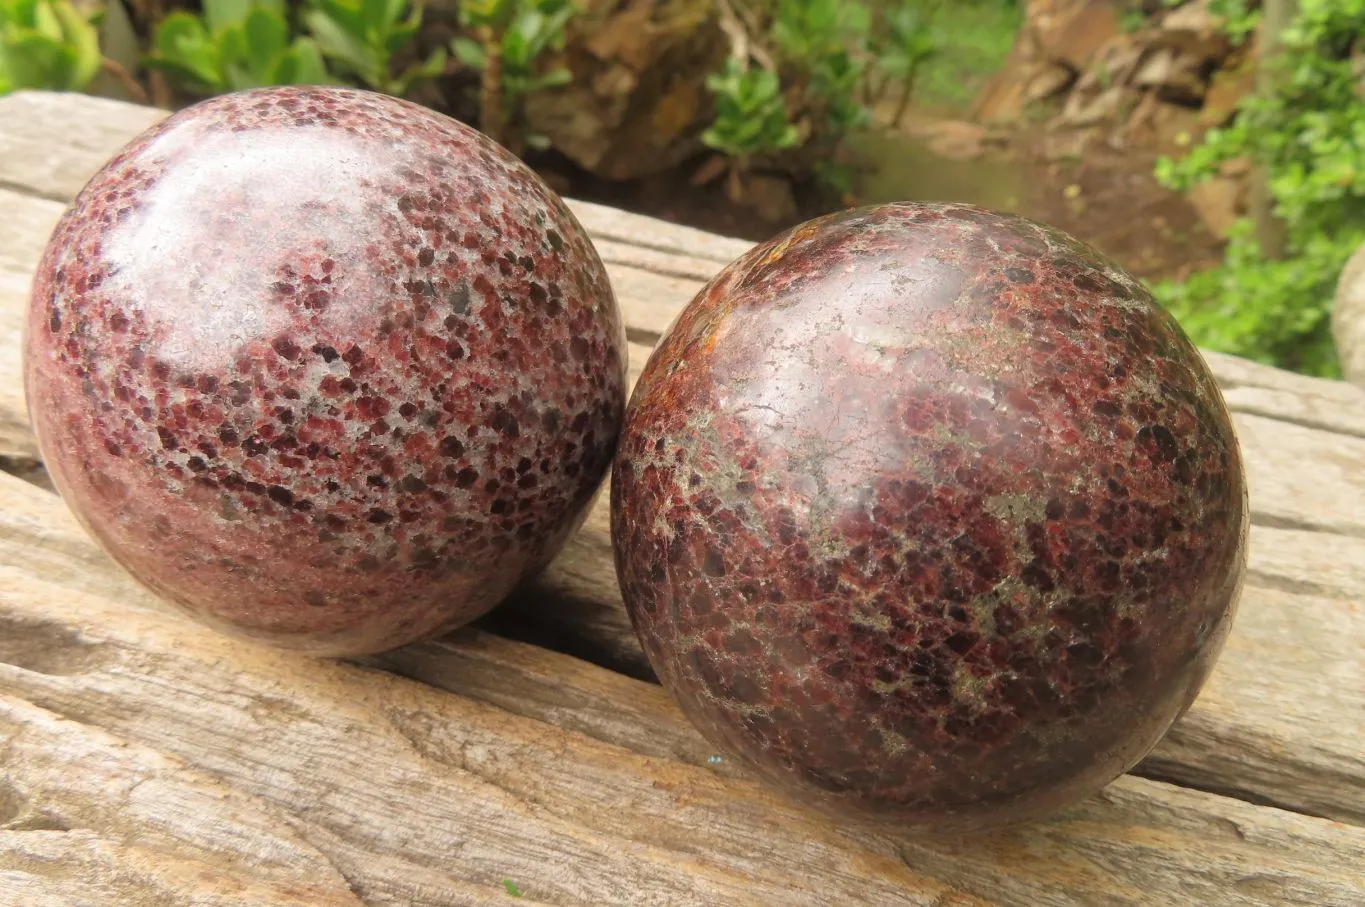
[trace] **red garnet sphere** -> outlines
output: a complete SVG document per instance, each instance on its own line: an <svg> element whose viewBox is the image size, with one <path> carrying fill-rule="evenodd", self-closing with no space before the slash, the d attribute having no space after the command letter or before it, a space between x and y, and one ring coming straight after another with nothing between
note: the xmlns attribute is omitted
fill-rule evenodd
<svg viewBox="0 0 1365 907"><path fill-rule="evenodd" d="M408 102L355 90L293 87L230 94L181 111L135 140L91 180L54 232L37 273L26 329L26 388L42 454L57 487L93 535L132 574L191 614L218 628L317 654L356 654L392 648L465 622L492 608L520 579L545 564L575 528L610 462L625 405L625 337L605 271L582 228L564 205L527 167L470 128Z"/></svg>
<svg viewBox="0 0 1365 907"><path fill-rule="evenodd" d="M613 479L613 536L624 596L656 673L707 739L795 797L833 814L925 832L975 832L1045 814L1096 791L1138 761L1193 701L1228 633L1243 572L1247 509L1239 449L1219 391L1196 349L1136 281L1085 245L1032 221L962 205L897 204L831 215L787 232L733 263L691 302L649 361L628 410Z"/></svg>

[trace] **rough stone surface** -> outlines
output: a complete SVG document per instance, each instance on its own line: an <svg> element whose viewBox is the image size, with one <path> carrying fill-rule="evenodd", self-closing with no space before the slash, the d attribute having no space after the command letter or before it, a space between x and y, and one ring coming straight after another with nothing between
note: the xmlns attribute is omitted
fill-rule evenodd
<svg viewBox="0 0 1365 907"><path fill-rule="evenodd" d="M1241 456L1223 400L1198 352L1138 283L1090 249L1049 228L971 207L906 204L851 211L810 222L755 249L712 281L679 317L644 370L627 414L613 480L613 534L623 593L648 656L663 682L709 740L800 800L835 814L929 832L973 831L1046 813L1092 793L1138 761L1196 696L1228 634L1243 574L1247 510Z"/></svg>
<svg viewBox="0 0 1365 907"><path fill-rule="evenodd" d="M558 90L534 93L524 101L527 128L550 139L555 148L589 173L611 180L629 180L662 173L704 150L700 135L709 122L712 107L705 79L723 63L728 47L717 22L716 6L706 0L585 0L568 31L566 47L558 59L574 75L571 83Z"/></svg>
<svg viewBox="0 0 1365 907"><path fill-rule="evenodd" d="M1332 330L1344 376L1354 384L1365 387L1365 244L1349 260L1340 277L1336 292L1332 313Z"/></svg>
<svg viewBox="0 0 1365 907"><path fill-rule="evenodd" d="M407 102L352 90L285 87L226 96L185 110L139 137L92 179L55 231L37 273L26 329L26 383L33 422L54 482L93 535L134 575L201 620L260 640L320 653L358 653L390 648L470 620L496 604L518 580L547 563L580 520L610 460L625 401L624 333L602 264L570 211L522 164L466 126Z"/></svg>

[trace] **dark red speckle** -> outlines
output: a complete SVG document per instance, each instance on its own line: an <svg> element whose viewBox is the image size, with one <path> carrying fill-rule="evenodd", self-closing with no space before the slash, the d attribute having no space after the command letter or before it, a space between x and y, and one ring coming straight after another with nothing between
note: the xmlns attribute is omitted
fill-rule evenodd
<svg viewBox="0 0 1365 907"><path fill-rule="evenodd" d="M1192 701L1224 643L1241 583L1247 515L1241 461L1228 414L1202 357L1139 284L1089 248L1039 224L966 206L906 204L839 213L792 230L737 260L696 297L650 359L631 403L613 477L613 537L624 596L655 671L708 738L796 797L836 814L934 832L979 830L1044 814L1099 789L1142 757Z"/></svg>
<svg viewBox="0 0 1365 907"><path fill-rule="evenodd" d="M469 620L491 608L517 581L547 563L582 517L611 457L624 406L625 346L619 315L600 261L568 208L523 165L477 133L430 110L382 95L343 89L279 87L224 96L184 110L138 138L94 177L56 229L37 274L28 321L26 379L34 425L54 482L93 534L132 573L194 615L222 629L317 653L355 653L387 649ZM527 459L547 464L534 486L505 485L486 492L484 482ZM486 265L483 252L515 256L515 270ZM542 303L552 287L566 287L553 316Z"/></svg>

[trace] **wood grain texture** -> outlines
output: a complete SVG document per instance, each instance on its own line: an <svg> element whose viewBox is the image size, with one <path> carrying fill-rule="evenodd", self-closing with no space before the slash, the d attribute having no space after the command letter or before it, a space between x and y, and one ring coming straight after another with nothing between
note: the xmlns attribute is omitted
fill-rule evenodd
<svg viewBox="0 0 1365 907"><path fill-rule="evenodd" d="M1365 825L1365 544L1364 539L1322 533L1253 526L1248 581L1227 647L1198 701L1135 772L1316 815ZM506 635L563 650L639 677L652 676L627 617L610 564L609 524L601 501L581 533L543 578L529 585L482 625ZM434 684L438 681L414 668L404 672ZM567 609L546 621L545 614Z"/></svg>
<svg viewBox="0 0 1365 907"><path fill-rule="evenodd" d="M30 468L37 463L37 449L33 439L23 394L21 359L21 335L31 278L49 235L65 207L65 203L37 198L4 188L0 188L0 259L0 463L16 473ZM0 174L9 173L12 161L0 149ZM0 113L0 134L5 133L4 113Z"/></svg>
<svg viewBox="0 0 1365 907"><path fill-rule="evenodd" d="M214 907L249 903L328 907L361 904L335 866L293 832L285 814L244 796L180 760L122 740L83 722L67 719L18 697L0 695L0 752L8 769L0 782L0 904L43 905L168 903ZM223 860L225 844L237 859Z"/></svg>
<svg viewBox="0 0 1365 907"><path fill-rule="evenodd" d="M835 825L803 813L708 758L707 749L659 689L552 652L471 631L377 659L405 673L425 673L440 685L416 683L370 667L310 659L229 640L162 611L84 538L55 496L0 475L0 686L0 743L6 750L5 819L0 848L0 892L20 903L78 903L99 879L133 903L154 903L159 892L195 891L179 903L438 905L494 903L509 878L536 903L568 905L1099 904L1357 904L1365 892L1365 830L1137 778L1124 778L1101 795L1048 822L973 840L921 842ZM222 900L239 885L240 901Z"/></svg>
<svg viewBox="0 0 1365 907"><path fill-rule="evenodd" d="M1154 780L1130 777L1058 820L979 841L920 844L830 826L772 798L712 755L658 687L621 674L650 677L615 584L604 493L558 562L475 629L354 665L302 659L219 638L168 612L99 553L52 494L0 474L0 904L485 904L502 902L502 878L513 878L532 904L1365 904L1365 829L1313 817L1365 823L1365 391L1206 353L1234 412L1248 465L1253 514L1249 586L1224 657L1197 704L1138 770ZM31 272L65 201L126 141L164 113L84 96L23 93L0 99L0 453L10 472L38 466L21 390L18 333ZM634 340L651 342L708 277L749 245L591 204L570 202L600 247ZM632 380L644 365L649 346L630 346Z"/></svg>
<svg viewBox="0 0 1365 907"><path fill-rule="evenodd" d="M1247 459L1255 528L1251 557L1251 581L1238 630L1264 618L1287 646L1251 646L1255 682L1243 684L1234 665L1221 668L1205 696L1182 725L1189 735L1172 734L1142 770L1210 789L1229 790L1294 809L1359 821L1365 810L1359 747L1352 738L1365 714L1365 689L1358 656L1331 637L1319 658L1344 678L1331 689L1307 682L1291 658L1320 644L1317 615L1365 593L1355 565L1365 540L1365 439L1350 429L1365 411L1365 393L1351 386L1298 376L1217 354L1207 354L1235 407L1239 398L1251 405L1234 415ZM482 624L504 635L565 651L644 679L651 675L622 605L610 559L609 520L605 495L600 495L585 526L554 565ZM608 261L626 321L646 337L663 329L709 272L745 244L704 242L695 232L599 206L576 206ZM138 108L127 122L119 118L128 105L62 95L60 102L77 104L85 172L75 152L57 156L64 163L36 193L9 192L3 201L15 214L0 243L0 274L31 271L47 232L60 214L61 204L50 200L73 190L149 118ZM45 96L17 95L0 101L0 132L15 123L30 144L57 141L55 116L28 117ZM1318 741L1285 715L1259 707L1266 686L1280 691L1280 702L1306 696L1306 711L1327 718L1341 733L1322 732ZM27 427L19 396L0 397L0 422ZM1228 755L1215 762L1185 740L1217 739ZM18 374L17 347L0 347L0 378ZM1344 780L1340 794L1326 795L1316 778L1320 770ZM631 379L637 376L649 354L648 346L630 345ZM0 297L10 321L17 321L22 295ZM25 431L13 432L12 454L33 446ZM23 104L15 117L5 117L7 105ZM1272 592L1286 593L1291 611Z"/></svg>

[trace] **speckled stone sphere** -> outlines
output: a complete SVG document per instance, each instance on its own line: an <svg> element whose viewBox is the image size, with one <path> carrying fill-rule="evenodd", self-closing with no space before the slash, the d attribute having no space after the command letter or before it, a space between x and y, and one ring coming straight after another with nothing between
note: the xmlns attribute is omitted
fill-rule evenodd
<svg viewBox="0 0 1365 907"><path fill-rule="evenodd" d="M546 564L580 523L611 459L625 404L625 339L605 271L585 232L566 207L523 163L468 127L417 105L360 90L290 87L231 94L185 109L136 139L92 179L55 230L37 272L26 328L26 390L44 461L68 504L107 551L136 577L190 614L219 629L314 654L357 654L385 650L467 622L494 607L519 580Z"/></svg>
<svg viewBox="0 0 1365 907"><path fill-rule="evenodd" d="M1220 392L1196 349L1136 281L1091 249L1046 226L967 205L898 204L834 214L788 231L732 264L692 300L649 361L629 407L613 477L613 537L624 594L640 638L661 680L710 742L802 802L837 816L919 833L971 833L1045 815L1096 791L1141 759L1195 698L1228 634L1243 575L1247 509L1240 453Z"/></svg>

